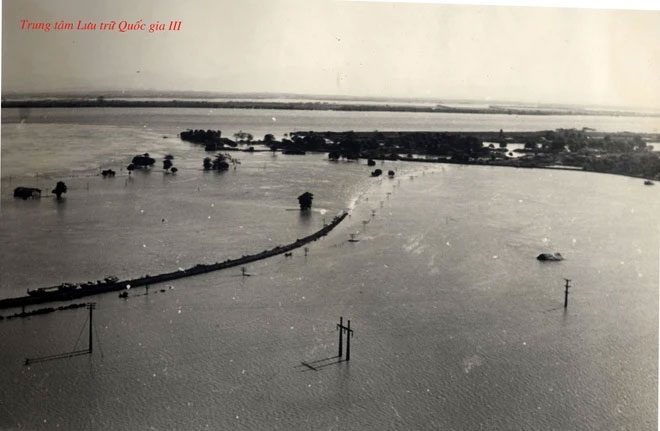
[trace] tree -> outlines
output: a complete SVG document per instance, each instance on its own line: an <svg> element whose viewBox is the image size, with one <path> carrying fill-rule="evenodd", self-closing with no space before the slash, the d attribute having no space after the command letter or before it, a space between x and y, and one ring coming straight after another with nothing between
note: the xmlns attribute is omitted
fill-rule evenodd
<svg viewBox="0 0 660 431"><path fill-rule="evenodd" d="M179 170L175 167L172 167L171 169L171 173L174 174Z"/></svg>
<svg viewBox="0 0 660 431"><path fill-rule="evenodd" d="M218 153L212 165L213 169L223 171L228 169L229 168L229 164L227 161L228 157L222 153Z"/></svg>
<svg viewBox="0 0 660 431"><path fill-rule="evenodd" d="M313 194L309 192L305 192L298 197L298 199L301 211L306 211L310 209L311 209L313 197Z"/></svg>
<svg viewBox="0 0 660 431"><path fill-rule="evenodd" d="M249 142L253 140L253 135L249 133L243 132L241 129L240 131L236 133L233 135L237 141L247 141Z"/></svg>
<svg viewBox="0 0 660 431"><path fill-rule="evenodd" d="M67 187L64 182L60 181L58 181L54 189L52 191L53 194L55 194L57 199L60 200L62 194L67 192Z"/></svg>
<svg viewBox="0 0 660 431"><path fill-rule="evenodd" d="M143 155L139 155L135 156L132 160L132 164L134 167L148 167L152 166L155 162L155 159L151 158L148 153L144 153Z"/></svg>
<svg viewBox="0 0 660 431"><path fill-rule="evenodd" d="M171 168L172 168L173 164L170 159L168 159L166 158L163 162L163 168L166 172L167 171Z"/></svg>
<svg viewBox="0 0 660 431"><path fill-rule="evenodd" d="M204 159L203 165L205 170L213 170L224 171L229 169L229 163L233 164L235 169L240 162L238 159L233 158L228 154L218 153L213 161L208 157Z"/></svg>
<svg viewBox="0 0 660 431"><path fill-rule="evenodd" d="M269 133L264 136L264 143L267 145L271 144L275 142L275 138L274 135Z"/></svg>
<svg viewBox="0 0 660 431"><path fill-rule="evenodd" d="M127 166L127 169L129 173L129 176L135 168L134 164L132 163Z"/></svg>

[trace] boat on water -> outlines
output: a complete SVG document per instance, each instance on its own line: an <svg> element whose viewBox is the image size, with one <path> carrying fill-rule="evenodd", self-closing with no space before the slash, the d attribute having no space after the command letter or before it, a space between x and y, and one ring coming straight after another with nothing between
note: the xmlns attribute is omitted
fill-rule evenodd
<svg viewBox="0 0 660 431"><path fill-rule="evenodd" d="M645 180L644 183L644 185L654 185L654 182L650 180Z"/></svg>

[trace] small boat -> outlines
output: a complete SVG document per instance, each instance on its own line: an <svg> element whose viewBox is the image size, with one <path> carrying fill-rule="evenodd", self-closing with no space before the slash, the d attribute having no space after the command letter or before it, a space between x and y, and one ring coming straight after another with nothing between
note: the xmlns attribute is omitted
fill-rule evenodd
<svg viewBox="0 0 660 431"><path fill-rule="evenodd" d="M654 182L650 180L645 180L644 183L644 185L654 185Z"/></svg>
<svg viewBox="0 0 660 431"><path fill-rule="evenodd" d="M351 242L356 243L354 242L359 242L360 240L356 238L355 238L357 234L353 233L350 234L350 239L347 241Z"/></svg>

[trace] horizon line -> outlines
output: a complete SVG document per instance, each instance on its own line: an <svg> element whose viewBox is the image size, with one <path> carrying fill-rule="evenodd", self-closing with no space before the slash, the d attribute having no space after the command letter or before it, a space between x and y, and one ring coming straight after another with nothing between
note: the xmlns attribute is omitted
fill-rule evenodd
<svg viewBox="0 0 660 431"><path fill-rule="evenodd" d="M172 97L177 96L185 100L181 95L193 95L200 98L211 98L216 97L227 98L231 97L263 99L270 98L295 98L312 100L316 99L342 101L385 101L415 103L438 103L449 102L464 103L468 102L494 105L509 104L522 106L555 107L608 108L628 110L632 109L649 111L660 111L660 106L644 106L634 105L563 102L538 102L506 99L474 98L418 96L409 97L338 94L322 94L289 92L255 91L246 92L234 91L199 90L162 90L146 89L142 90L96 89L92 90L76 89L64 89L60 90L28 91L17 90L1 92L2 101L9 97L61 97L84 98L104 96L116 97L117 94L127 98L142 97Z"/></svg>

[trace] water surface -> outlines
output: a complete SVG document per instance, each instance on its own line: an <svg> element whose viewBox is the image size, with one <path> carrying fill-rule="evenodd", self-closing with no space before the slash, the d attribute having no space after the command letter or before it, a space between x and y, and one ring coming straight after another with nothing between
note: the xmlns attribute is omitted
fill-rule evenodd
<svg viewBox="0 0 660 431"><path fill-rule="evenodd" d="M0 357L0 428L55 429L500 429L653 430L657 424L659 190L637 179L592 173L489 167L386 162L381 168L397 170L395 179L372 179L365 164L328 162L324 155L282 156L243 154L239 168L219 175L200 171L203 149L162 137L159 127L128 144L127 135L143 133L133 126L114 129L118 154L147 149L157 155L172 152L181 171L175 176L156 171L104 180L94 175L95 157L83 157L91 166L66 177L71 189L64 202L13 200L5 173L5 129L19 126L3 124L3 162L0 288L3 296L21 292L24 286L62 279L85 279L110 273L141 274L198 260L221 260L299 237L321 226L324 218L349 207L352 215L327 237L288 258L277 256L248 266L249 278L235 268L153 287L147 297L137 288L126 301L111 293L92 298L99 304L94 319L98 342L93 355L23 367L23 358L67 351L85 345L85 309L0 322L3 353ZM69 153L65 131L87 126L94 137L103 126L24 124L23 136L61 134L60 152ZM352 320L351 362L336 363L338 316ZM305 219L295 209L295 197L304 190L313 191L315 212ZM536 254L559 250L567 259L558 263L538 263ZM563 278L573 279L569 308L563 309ZM49 187L65 170L57 163L53 175L38 178ZM324 365L317 372L300 365L302 361ZM104 151L87 140L92 155ZM33 176L22 176L12 182L38 180ZM15 163L32 164L14 155ZM350 233L361 241L348 243Z"/></svg>

